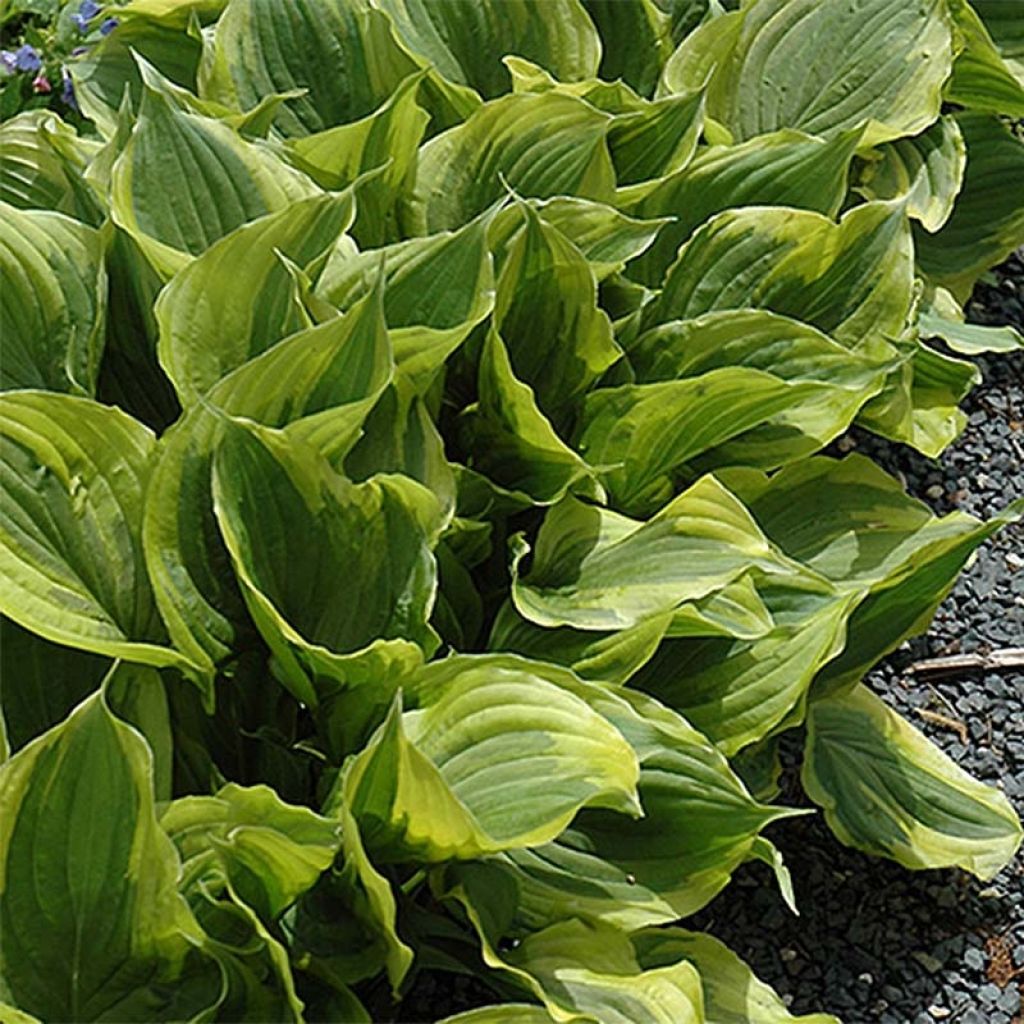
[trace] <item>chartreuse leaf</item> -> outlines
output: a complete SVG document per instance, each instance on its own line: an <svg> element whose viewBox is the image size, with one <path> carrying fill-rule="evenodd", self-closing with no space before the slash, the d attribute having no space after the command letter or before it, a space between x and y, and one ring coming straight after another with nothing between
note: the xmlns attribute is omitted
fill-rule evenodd
<svg viewBox="0 0 1024 1024"><path fill-rule="evenodd" d="M387 335L382 321L379 290L364 297L346 314L291 336L224 377L209 393L209 403L197 404L161 438L148 494L143 533L147 565L161 613L175 643L206 678L251 628L214 515L211 488L212 457L222 435L223 422L213 408L273 427L288 427L296 438L315 445L338 465L356 440L360 426L389 381L392 367Z"/></svg>
<svg viewBox="0 0 1024 1024"><path fill-rule="evenodd" d="M187 407L231 371L307 324L290 276L279 253L304 267L329 250L354 217L354 207L351 192L300 200L277 212L236 228L175 275L161 293L154 308L160 333L159 350L161 363L175 385L180 401Z"/></svg>
<svg viewBox="0 0 1024 1024"><path fill-rule="evenodd" d="M103 215L95 198L84 183L82 174L100 146L96 141L79 137L74 130L49 109L34 109L21 113L0 124L0 201L22 209L43 209L66 214L94 226L101 224Z"/></svg>
<svg viewBox="0 0 1024 1024"><path fill-rule="evenodd" d="M606 202L612 201L616 178L605 138L612 119L589 104L570 96L550 93L505 96L484 104L463 123L437 136L421 148L413 194L405 205L402 224L407 233L421 235L457 228L485 210L511 188L524 197L546 198L561 194Z"/></svg>
<svg viewBox="0 0 1024 1024"><path fill-rule="evenodd" d="M708 313L691 320L676 321L653 328L636 339L629 348L629 360L638 381L649 382L683 377L700 379L701 374L730 367L747 367L769 373L781 380L816 384L814 389L807 389L800 402L792 404L767 421L751 428L705 453L697 462L703 468L734 464L773 468L821 449L848 427L863 404L880 391L893 361L883 361L884 350L870 358L867 352L852 352L808 324L764 310L733 310Z"/></svg>
<svg viewBox="0 0 1024 1024"><path fill-rule="evenodd" d="M84 53L72 58L68 65L73 80L76 100L85 115L96 124L102 136L109 140L117 133L119 114L127 90L129 107L137 111L144 92L139 56L178 86L194 89L203 46L199 37L171 25L142 15L125 18L118 31L97 39Z"/></svg>
<svg viewBox="0 0 1024 1024"><path fill-rule="evenodd" d="M103 349L107 292L107 276L104 264L105 233L62 214L41 210L21 210L0 201L0 270L4 282L0 292L0 331L4 350L0 380L0 389L32 388L93 394Z"/></svg>
<svg viewBox="0 0 1024 1024"><path fill-rule="evenodd" d="M639 795L645 816L632 822L605 810L585 809L555 841L534 848L509 851L487 862L514 880L518 898L515 915L516 929L535 930L571 916L610 923L626 929L674 920L702 908L727 882L733 870L750 855L760 828L793 812L756 803L730 769L722 754L684 719L641 693L583 682L552 666L536 665L530 669L580 697L621 731L640 761ZM491 656L490 664L512 667L532 664L512 657ZM449 882L463 874L458 867L445 872Z"/></svg>
<svg viewBox="0 0 1024 1024"><path fill-rule="evenodd" d="M160 825L175 843L182 858L186 890L200 878L212 860L224 872L237 896L269 923L275 920L303 893L310 889L332 862L341 844L336 823L306 808L285 803L269 786L242 787L230 782L212 796L186 796L173 801L160 815Z"/></svg>
<svg viewBox="0 0 1024 1024"><path fill-rule="evenodd" d="M531 670L530 663L482 657L454 657L425 667L410 682L418 708L403 715L398 700L366 748L345 765L334 800L344 800L357 820L366 846L377 860L421 859L432 862L540 845L558 836L582 806L603 806L638 814L635 791L638 769L633 751L617 729L580 699Z"/></svg>
<svg viewBox="0 0 1024 1024"><path fill-rule="evenodd" d="M414 169L417 151L429 120L429 114L417 104L417 94L425 73L409 76L379 108L362 119L290 141L288 148L294 162L324 188L339 189L352 184L365 172L387 165L380 174L363 183L359 189L358 218L354 231L355 238L363 245L380 246L398 239L395 206L400 190Z"/></svg>
<svg viewBox="0 0 1024 1024"><path fill-rule="evenodd" d="M786 127L819 134L842 131L868 122L866 141L874 143L920 132L938 116L943 85L949 75L953 57L951 24L946 4L935 0L909 5L899 0L870 0L855 7L843 0L762 0L744 5L726 57L717 64L708 93L709 115L726 125L738 142ZM698 48L690 59L699 64L701 56Z"/></svg>
<svg viewBox="0 0 1024 1024"><path fill-rule="evenodd" d="M487 243L487 233L493 211L489 211L457 230L406 241L355 254L339 246L331 255L317 284L316 295L345 311L374 287L382 267L385 281L384 312L399 370L418 390L425 391L446 359L492 310L494 299L493 266Z"/></svg>
<svg viewBox="0 0 1024 1024"><path fill-rule="evenodd" d="M716 938L707 934L673 928L669 929L646 929L632 937L640 962L649 967L665 962L674 963L683 958L697 968L704 997L704 1019L707 1024L838 1024L838 1019L829 1014L819 1013L797 1016L790 1014L782 1000L768 985L758 979L744 962Z"/></svg>
<svg viewBox="0 0 1024 1024"><path fill-rule="evenodd" d="M434 600L437 573L432 551L440 526L437 502L422 486L405 477L387 476L355 485L335 472L313 446L284 434L237 422L225 423L214 461L213 492L217 520L250 613L275 655L282 678L300 700L315 706L319 699L313 680L325 675L337 684L354 684L408 670L436 648L437 638L427 623Z"/></svg>
<svg viewBox="0 0 1024 1024"><path fill-rule="evenodd" d="M987 352L1011 352L1024 346L1024 337L1012 324L999 327L965 323L963 309L948 290L940 287L926 291L918 308L917 324L922 338L940 337L954 352L967 355L975 355Z"/></svg>
<svg viewBox="0 0 1024 1024"><path fill-rule="evenodd" d="M525 225L509 247L498 279L493 320L507 349L514 375L532 388L539 407L550 415L578 398L622 355L606 313L597 307L597 282L583 254L564 234L541 219L539 213L526 204L519 205ZM538 338L537 324L545 324L543 334Z"/></svg>
<svg viewBox="0 0 1024 1024"><path fill-rule="evenodd" d="M875 202L854 208L838 224L815 212L769 207L730 210L714 217L693 235L667 273L662 293L649 312L649 323L691 318L716 309L765 308L811 324L851 348L867 337L898 338L910 310L913 285L913 244L902 203Z"/></svg>
<svg viewBox="0 0 1024 1024"><path fill-rule="evenodd" d="M985 880L991 878L1012 859L1022 840L1021 825L1007 798L997 789L977 782L925 737L863 685L810 703L808 714L808 738L801 778L808 795L825 810L826 819L841 842L877 855L886 856L914 869L958 866Z"/></svg>
<svg viewBox="0 0 1024 1024"><path fill-rule="evenodd" d="M593 390L587 395L577 430L575 445L590 465L611 467L602 474L602 480L618 507L640 514L650 511L676 491L677 482L687 478L686 465L708 451L763 425L799 416L794 410L820 397L822 386L811 380L786 380L753 367L727 366L685 379Z"/></svg>
<svg viewBox="0 0 1024 1024"><path fill-rule="evenodd" d="M22 626L56 643L158 666L180 665L182 657L167 647L142 559L141 528L143 501L155 440L149 430L119 410L84 399L50 392L28 391L0 395L0 432L3 438L3 514L0 520L0 610Z"/></svg>
<svg viewBox="0 0 1024 1024"><path fill-rule="evenodd" d="M747 471L725 474L729 486L735 489L771 540L787 554L831 582L838 591L864 598L849 621L846 648L840 656L825 668L819 683L833 688L855 682L876 660L925 627L971 553L1000 527L1017 519L1021 512L1018 503L984 523L960 511L936 518L923 503L906 495L900 483L863 456L851 455L840 461L819 457L790 466L770 478Z"/></svg>
<svg viewBox="0 0 1024 1024"><path fill-rule="evenodd" d="M967 151L967 164L962 189L957 198L951 217L935 235L915 232L918 264L928 277L948 289L961 301L965 301L979 276L1024 242L1024 200L1016 189L1006 187L1006 182L1019 180L1024 171L1024 145L996 115L965 111L954 115L963 135Z"/></svg>
<svg viewBox="0 0 1024 1024"><path fill-rule="evenodd" d="M682 714L730 756L779 728L801 719L806 696L819 670L843 650L846 622L862 594L858 593L839 595L827 582L796 574L760 583L759 591L774 621L774 627L758 639L747 640L722 637L671 639L664 641L651 659L630 679L630 685L649 693Z"/></svg>
<svg viewBox="0 0 1024 1024"><path fill-rule="evenodd" d="M552 1016L543 1007L524 1003L511 1003L486 1006L444 1018L437 1024L552 1024L559 1019ZM12 1024L24 1024L16 1019Z"/></svg>
<svg viewBox="0 0 1024 1024"><path fill-rule="evenodd" d="M994 5L980 5L977 12L966 0L952 0L950 7L957 33L962 37L962 48L955 59L952 76L946 85L945 95L948 100L968 108L1016 118L1024 116L1024 81L1019 69L1004 60L985 23ZM1019 12L1014 12L1015 17L1019 22Z"/></svg>
<svg viewBox="0 0 1024 1024"><path fill-rule="evenodd" d="M674 610L684 603L709 596L757 566L767 572L786 572L786 564L776 555L743 505L710 474L671 501L646 523L567 497L548 512L538 535L529 574L523 577L517 565L528 549L524 544L513 562L512 598L519 613L530 621L545 627L571 626L577 629L603 631L628 628L654 615Z"/></svg>
<svg viewBox="0 0 1024 1024"><path fill-rule="evenodd" d="M668 176L629 205L628 212L640 218L671 216L674 220L663 228L652 246L629 266L630 275L651 286L660 285L666 269L674 260L679 247L697 227L714 214L735 207L769 204L810 210L835 218L846 195L848 167L862 132L856 128L827 140L785 128L733 146L716 145L699 152L685 168Z"/></svg>
<svg viewBox="0 0 1024 1024"><path fill-rule="evenodd" d="M919 221L928 232L935 232L948 220L962 184L966 162L966 151L963 137L956 119L946 114L919 135L883 144L877 148L878 157L868 163L856 189L870 199L892 199L904 195L908 197L906 209L909 216Z"/></svg>
<svg viewBox="0 0 1024 1024"><path fill-rule="evenodd" d="M158 825L154 808L151 755L140 735L110 714L99 692L82 703L65 720L0 766L0 949L3 955L5 997L42 1020L184 1020L215 1003L220 989L220 972L196 952L204 937L176 887L179 866L173 845Z"/></svg>
<svg viewBox="0 0 1024 1024"><path fill-rule="evenodd" d="M533 504L552 504L572 490L594 496L602 494L592 468L562 440L538 406L532 389L516 377L505 343L493 328L487 336L480 356L478 378L478 402L466 409L459 421L461 442L467 454L467 464L506 492L527 497Z"/></svg>
<svg viewBox="0 0 1024 1024"><path fill-rule="evenodd" d="M595 76L601 55L601 43L593 24L579 0L554 0L542 6L530 0L484 0L470 5L457 0L380 0L380 7L390 15L401 39L415 52L435 66L448 80L474 89L487 100L509 91L509 76L501 59L510 52L542 65L558 78L572 81Z"/></svg>
<svg viewBox="0 0 1024 1024"><path fill-rule="evenodd" d="M309 177L289 165L264 143L248 141L218 120L183 111L162 95L147 87L144 91L139 115L129 141L113 166L111 203L113 220L133 237L155 268L166 280L218 240L243 224L321 192ZM178 198L183 178L188 180L189 203L182 203Z"/></svg>
<svg viewBox="0 0 1024 1024"><path fill-rule="evenodd" d="M287 137L303 137L364 118L385 102L408 76L418 70L416 59L397 42L389 18L364 0L299 0L283 7L271 0L233 0L217 23L212 50L200 73L200 94L240 110L252 107L268 94L299 91L279 110L274 124Z"/></svg>
<svg viewBox="0 0 1024 1024"><path fill-rule="evenodd" d="M110 660L102 656L52 643L22 628L4 616L0 621L0 709L9 749L14 752L64 719L77 704L98 688L110 667Z"/></svg>
<svg viewBox="0 0 1024 1024"><path fill-rule="evenodd" d="M605 923L570 918L528 935L510 951L499 952L499 943L511 921L516 895L515 885L490 864L471 864L460 867L457 880L441 894L460 903L479 935L483 960L490 967L507 975L520 987L537 997L555 1020L569 1022L600 1020L609 1024L702 1024L704 1017L700 978L691 964L683 960L651 970L642 969L628 933Z"/></svg>
<svg viewBox="0 0 1024 1024"><path fill-rule="evenodd" d="M635 3L620 3L615 0L583 0L584 6L597 28L602 40L601 62L598 71L601 79L611 83L621 79L642 95L649 96L654 92L662 66L672 51L671 25L668 18L653 0L639 0ZM623 40L630 40L630 45L623 45Z"/></svg>
<svg viewBox="0 0 1024 1024"><path fill-rule="evenodd" d="M708 2L693 18L701 23L683 37L676 36L677 47L663 67L656 92L657 97L691 91L705 86L718 66L729 58L743 24L744 16L742 11L724 9L721 4ZM717 142L728 143L734 141L728 130L716 122ZM679 0L683 4L689 0ZM695 0L700 4L704 0Z"/></svg>
<svg viewBox="0 0 1024 1024"><path fill-rule="evenodd" d="M512 94L555 92L585 100L591 105L610 114L624 113L649 109L650 104L632 88L621 80L610 82L597 78L589 78L579 81L559 81L541 66L522 57L512 54L504 56L503 61L512 78Z"/></svg>

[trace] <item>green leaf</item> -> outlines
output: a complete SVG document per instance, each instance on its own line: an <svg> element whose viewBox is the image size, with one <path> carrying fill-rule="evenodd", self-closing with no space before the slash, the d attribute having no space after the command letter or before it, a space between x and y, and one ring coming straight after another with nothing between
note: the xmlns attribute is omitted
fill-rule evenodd
<svg viewBox="0 0 1024 1024"><path fill-rule="evenodd" d="M0 868L4 882L0 896L0 949L3 953L5 994L26 1011L47 1020L183 1020L214 1001L220 978L201 975L189 981L203 936L176 887L178 863L172 844L158 826L154 809L151 756L140 735L111 716L98 693L81 704L66 720L0 766Z"/></svg>
<svg viewBox="0 0 1024 1024"><path fill-rule="evenodd" d="M621 355L607 314L597 307L597 282L584 256L577 247L556 228L547 224L531 206L520 204L524 226L509 248L498 279L493 321L507 349L515 377L532 387L539 407L549 415L578 399ZM545 325L542 339L537 335L537 323Z"/></svg>
<svg viewBox="0 0 1024 1024"><path fill-rule="evenodd" d="M966 162L966 147L957 121L952 115L945 115L918 136L901 139L881 145L877 150L878 156L863 170L857 190L870 199L891 199L907 195L907 215L917 220L929 233L939 230L951 214L963 181Z"/></svg>
<svg viewBox="0 0 1024 1024"><path fill-rule="evenodd" d="M485 340L479 363L478 385L479 401L465 410L459 421L459 436L467 456L467 466L485 476L501 489L526 498L533 504L553 504L573 489L594 496L601 494L593 469L562 440L538 406L532 388L515 377L508 351L496 330L492 329Z"/></svg>
<svg viewBox="0 0 1024 1024"><path fill-rule="evenodd" d="M20 627L5 616L0 621L0 717L3 721L10 752L16 752L31 740L61 722L78 703L97 689L111 666L108 658L52 643Z"/></svg>
<svg viewBox="0 0 1024 1024"><path fill-rule="evenodd" d="M552 1017L543 1007L522 1003L514 1004L510 1003L482 1007L444 1018L437 1024L553 1024L558 1018ZM11 1024L23 1024L16 1020Z"/></svg>
<svg viewBox="0 0 1024 1024"><path fill-rule="evenodd" d="M79 138L71 127L50 110L32 110L24 112L0 124L0 201L22 209L43 209L66 214L96 227L102 221L102 215L96 200L83 181L83 172L99 147L95 141Z"/></svg>
<svg viewBox="0 0 1024 1024"><path fill-rule="evenodd" d="M600 39L580 0L552 0L541 6L530 0L479 0L471 5L457 0L381 0L380 6L392 19L400 38L452 82L471 87L488 100L508 91L509 77L501 59L509 52L540 63L558 78L570 81L595 76L601 53Z"/></svg>
<svg viewBox="0 0 1024 1024"><path fill-rule="evenodd" d="M1014 327L1010 325L999 327L965 323L963 310L960 305L946 289L937 288L926 291L918 310L918 326L922 339L941 338L949 348L958 353L971 356L987 352L1011 352L1024 346L1024 336Z"/></svg>
<svg viewBox="0 0 1024 1024"><path fill-rule="evenodd" d="M323 674L333 678L334 685L367 681L379 673L403 671L434 650L437 640L427 623L434 598L437 574L431 549L439 529L437 501L424 488L405 477L384 477L356 485L336 473L312 447L278 432L227 422L214 462L213 490L215 514L251 615L276 656L282 678L300 700L315 706L319 700L312 680Z"/></svg>
<svg viewBox="0 0 1024 1024"><path fill-rule="evenodd" d="M585 702L537 674L525 662L508 665L500 656L447 658L421 670L408 684L418 710L402 713L397 699L388 717L366 748L349 762L340 779L338 797L346 802L357 820L365 843L378 859L422 859L431 862L539 845L558 836L582 806L605 806L636 814L637 759L619 731Z"/></svg>
<svg viewBox="0 0 1024 1024"><path fill-rule="evenodd" d="M675 220L663 228L652 247L629 266L630 275L651 286L659 286L681 243L712 215L731 208L752 205L772 205L811 210L832 217L837 216L846 194L849 164L862 133L857 128L828 140L785 129L735 145L716 145L700 151L686 168L670 175L628 206L628 213L647 219L670 214Z"/></svg>
<svg viewBox="0 0 1024 1024"><path fill-rule="evenodd" d="M849 426L863 404L882 389L886 374L892 367L892 361L882 362L883 353L852 352L809 325L765 310L715 311L691 320L670 322L650 330L631 343L627 356L638 380L644 383L681 377L700 379L700 375L730 367L745 367L771 374L784 381L815 383L801 398L765 422L729 439L700 457L696 463L707 470L719 465L739 464L771 468L820 450Z"/></svg>
<svg viewBox="0 0 1024 1024"><path fill-rule="evenodd" d="M946 85L945 98L969 109L1018 118L1024 116L1024 83L1019 68L1004 60L986 25L979 14L992 16L992 5L981 5L977 11L965 0L952 0L950 7L957 33L962 37L962 48L956 57L951 78Z"/></svg>
<svg viewBox="0 0 1024 1024"><path fill-rule="evenodd" d="M628 628L650 617L707 596L739 578L754 565L770 573L784 568L744 506L712 476L706 476L665 506L646 523L568 497L548 511L539 533L529 574L521 577L517 565L528 548L521 549L513 564L512 598L519 613L537 625L602 631Z"/></svg>
<svg viewBox="0 0 1024 1024"><path fill-rule="evenodd" d="M162 95L147 87L144 91L139 116L129 140L113 167L111 203L113 220L134 238L156 270L166 279L188 265L191 257L201 254L216 241L247 222L285 208L297 200L315 197L320 191L310 178L291 167L265 144L246 140L218 120L182 111ZM187 174L189 203L182 203L178 197Z"/></svg>
<svg viewBox="0 0 1024 1024"><path fill-rule="evenodd" d="M722 943L711 935L673 928L669 929L648 929L632 938L642 961L647 967L664 961L676 962L683 958L697 968L703 989L705 1022L710 1024L839 1024L838 1019L829 1014L819 1013L797 1016L790 1014L782 1000L769 986L756 977L747 965Z"/></svg>
<svg viewBox="0 0 1024 1024"><path fill-rule="evenodd" d="M296 298L294 283L279 253L305 267L327 252L353 220L354 211L351 193L307 198L235 229L182 269L161 292L154 309L160 330L159 357L186 408L231 371L309 323Z"/></svg>
<svg viewBox="0 0 1024 1024"><path fill-rule="evenodd" d="M487 245L487 232L493 212L489 211L459 229L355 254L337 246L317 283L316 295L345 311L374 287L384 265L384 313L400 372L421 391L426 391L444 361L492 310L494 299L493 265Z"/></svg>
<svg viewBox="0 0 1024 1024"><path fill-rule="evenodd" d="M601 475L615 504L628 512L645 513L666 499L686 477L697 474L684 468L701 455L751 431L782 419L792 422L799 407L820 397L821 386L810 380L785 380L755 368L728 366L686 379L599 389L587 394L575 443L590 465L611 467Z"/></svg>
<svg viewBox="0 0 1024 1024"><path fill-rule="evenodd" d="M656 86L662 64L666 61L672 50L672 41L669 21L653 0L640 0L634 3L622 3L617 0L582 0L601 37L602 55L598 73L601 79L610 82L621 79L642 95L650 96Z"/></svg>
<svg viewBox="0 0 1024 1024"><path fill-rule="evenodd" d="M1021 825L1008 800L999 790L975 781L915 728L888 707L866 687L862 686L811 703L808 715L808 739L801 779L807 792L825 811L826 819L841 842L893 860L914 869L958 866L985 880L991 878L1012 859L1022 840Z"/></svg>
<svg viewBox="0 0 1024 1024"><path fill-rule="evenodd" d="M709 114L726 125L739 142L786 127L819 134L843 131L868 122L866 142L875 143L914 134L926 128L939 114L942 87L952 66L952 32L946 4L935 0L909 5L900 0L870 0L854 7L844 0L762 0L744 6L728 56L717 64L708 93Z"/></svg>
<svg viewBox="0 0 1024 1024"><path fill-rule="evenodd" d="M506 184L523 197L545 198L563 194L610 203L614 192L614 170L605 139L612 119L576 97L552 93L504 96L483 105L463 124L444 132L421 148L414 189L404 209L403 226L407 233L421 235L461 227L506 194Z"/></svg>
<svg viewBox="0 0 1024 1024"><path fill-rule="evenodd" d="M52 642L163 667L181 663L180 655L166 647L142 555L140 538L143 501L155 441L150 431L123 413L87 399L45 392L29 391L0 395L0 422L4 439L3 466L4 513L0 533L0 611Z"/></svg>
<svg viewBox="0 0 1024 1024"><path fill-rule="evenodd" d="M430 116L417 103L417 95L425 73L418 73L408 77L378 109L360 120L290 141L289 150L295 163L324 188L339 189L352 184L365 172L384 167L383 173L370 178L359 187L358 219L353 233L361 245L378 246L398 240L396 204L404 185L414 171L417 152Z"/></svg>
<svg viewBox="0 0 1024 1024"><path fill-rule="evenodd" d="M850 348L870 337L884 339L899 337L908 316L913 296L913 249L907 219L901 203L874 202L859 206L846 213L838 225L817 213L770 207L732 210L719 214L697 231L681 250L666 276L663 291L648 313L648 324L691 318L715 309L764 308L807 322Z"/></svg>
<svg viewBox="0 0 1024 1024"><path fill-rule="evenodd" d="M293 138L309 135L363 118L385 102L408 76L418 70L416 60L396 41L389 17L363 0L299 0L284 6L270 0L232 0L216 27L213 47L200 75L200 94L240 110L252 107L269 93L302 92L287 101L274 120L282 134Z"/></svg>
<svg viewBox="0 0 1024 1024"><path fill-rule="evenodd" d="M338 465L358 436L359 428L390 379L391 363L387 337L381 318L379 293L368 295L344 315L291 336L223 378L209 393L209 404L196 405L159 441L142 530L147 563L160 611L177 646L208 679L215 663L224 659L251 627L214 517L210 475L213 455L221 440L223 424L211 407L273 427L290 427L293 436L315 445Z"/></svg>
<svg viewBox="0 0 1024 1024"><path fill-rule="evenodd" d="M967 163L963 186L949 219L935 235L915 231L918 264L928 277L947 288L961 301L965 301L977 280L986 269L995 265L1024 242L1024 200L1017 190L1005 187L1005 182L1018 180L1024 172L1024 144L994 115L963 111L955 116L966 143Z"/></svg>
<svg viewBox="0 0 1024 1024"><path fill-rule="evenodd" d="M268 924L274 921L317 881L323 871L330 866L340 845L337 824L307 808L287 804L268 786L241 787L231 782L212 796L191 796L172 801L160 816L160 825L176 844L183 862L183 891L200 882L212 859L229 879L234 892Z"/></svg>
<svg viewBox="0 0 1024 1024"><path fill-rule="evenodd" d="M105 234L60 213L37 210L21 210L0 201L0 271L5 281L0 293L0 335L3 339L4 354L0 389L32 388L93 394L103 349L108 277L104 265Z"/></svg>

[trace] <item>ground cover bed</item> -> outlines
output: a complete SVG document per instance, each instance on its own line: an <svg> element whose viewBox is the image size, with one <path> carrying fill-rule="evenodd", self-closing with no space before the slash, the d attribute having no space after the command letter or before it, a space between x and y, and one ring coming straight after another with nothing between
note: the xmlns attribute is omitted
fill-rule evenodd
<svg viewBox="0 0 1024 1024"><path fill-rule="evenodd" d="M1024 10L992 0L546 0L133 0L125 4L0 2L0 438L0 1021L440 1021L452 1024L812 1024L949 1020L1008 1023L1020 1010L1024 916L1020 859L1024 737L1019 648L1024 645L1024 399L1019 247L1024 241ZM1005 665L922 673L923 658L1001 656Z"/></svg>

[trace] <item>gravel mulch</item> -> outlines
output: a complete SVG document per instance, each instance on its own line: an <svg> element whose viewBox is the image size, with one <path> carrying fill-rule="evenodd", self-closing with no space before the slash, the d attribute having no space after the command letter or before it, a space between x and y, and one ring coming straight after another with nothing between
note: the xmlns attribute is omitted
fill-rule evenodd
<svg viewBox="0 0 1024 1024"><path fill-rule="evenodd" d="M801 917L789 914L762 865L748 865L738 872L732 885L691 923L707 928L747 959L758 974L780 992L794 1013L829 1010L848 1024L1024 1024L1024 858L1020 857L990 883L981 883L958 871L913 872L839 846L819 815L782 823L773 834L792 872ZM982 548L939 611L928 633L905 645L870 674L867 682L971 774L1001 787L1024 816L1024 672L968 673L931 681L903 675L908 664L925 657L1024 646L1024 530L1019 525L1003 532ZM862 433L854 436L857 446L891 472L902 474L909 491L942 513L958 508L985 518L1024 493L1024 352L977 359L985 380L963 404L970 421L962 436L936 462ZM1024 258L1012 257L976 294L969 317L979 323L1013 323L1024 331ZM962 723L964 732L919 716L919 709ZM790 793L799 788L791 770L787 781Z"/></svg>

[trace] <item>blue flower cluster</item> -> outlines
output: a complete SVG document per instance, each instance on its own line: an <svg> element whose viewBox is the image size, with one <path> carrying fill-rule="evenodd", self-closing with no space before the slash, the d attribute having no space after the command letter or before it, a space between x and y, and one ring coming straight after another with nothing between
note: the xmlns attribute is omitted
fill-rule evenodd
<svg viewBox="0 0 1024 1024"><path fill-rule="evenodd" d="M80 32L84 34L89 31L89 24L101 13L101 6L94 0L82 0L76 13L70 17ZM100 34L106 36L115 29L119 23L117 18L109 17L101 22L99 26Z"/></svg>
<svg viewBox="0 0 1024 1024"><path fill-rule="evenodd" d="M29 44L25 44L15 51L4 50L0 51L0 67L8 75L18 72L38 72L42 65L42 60L37 50Z"/></svg>

